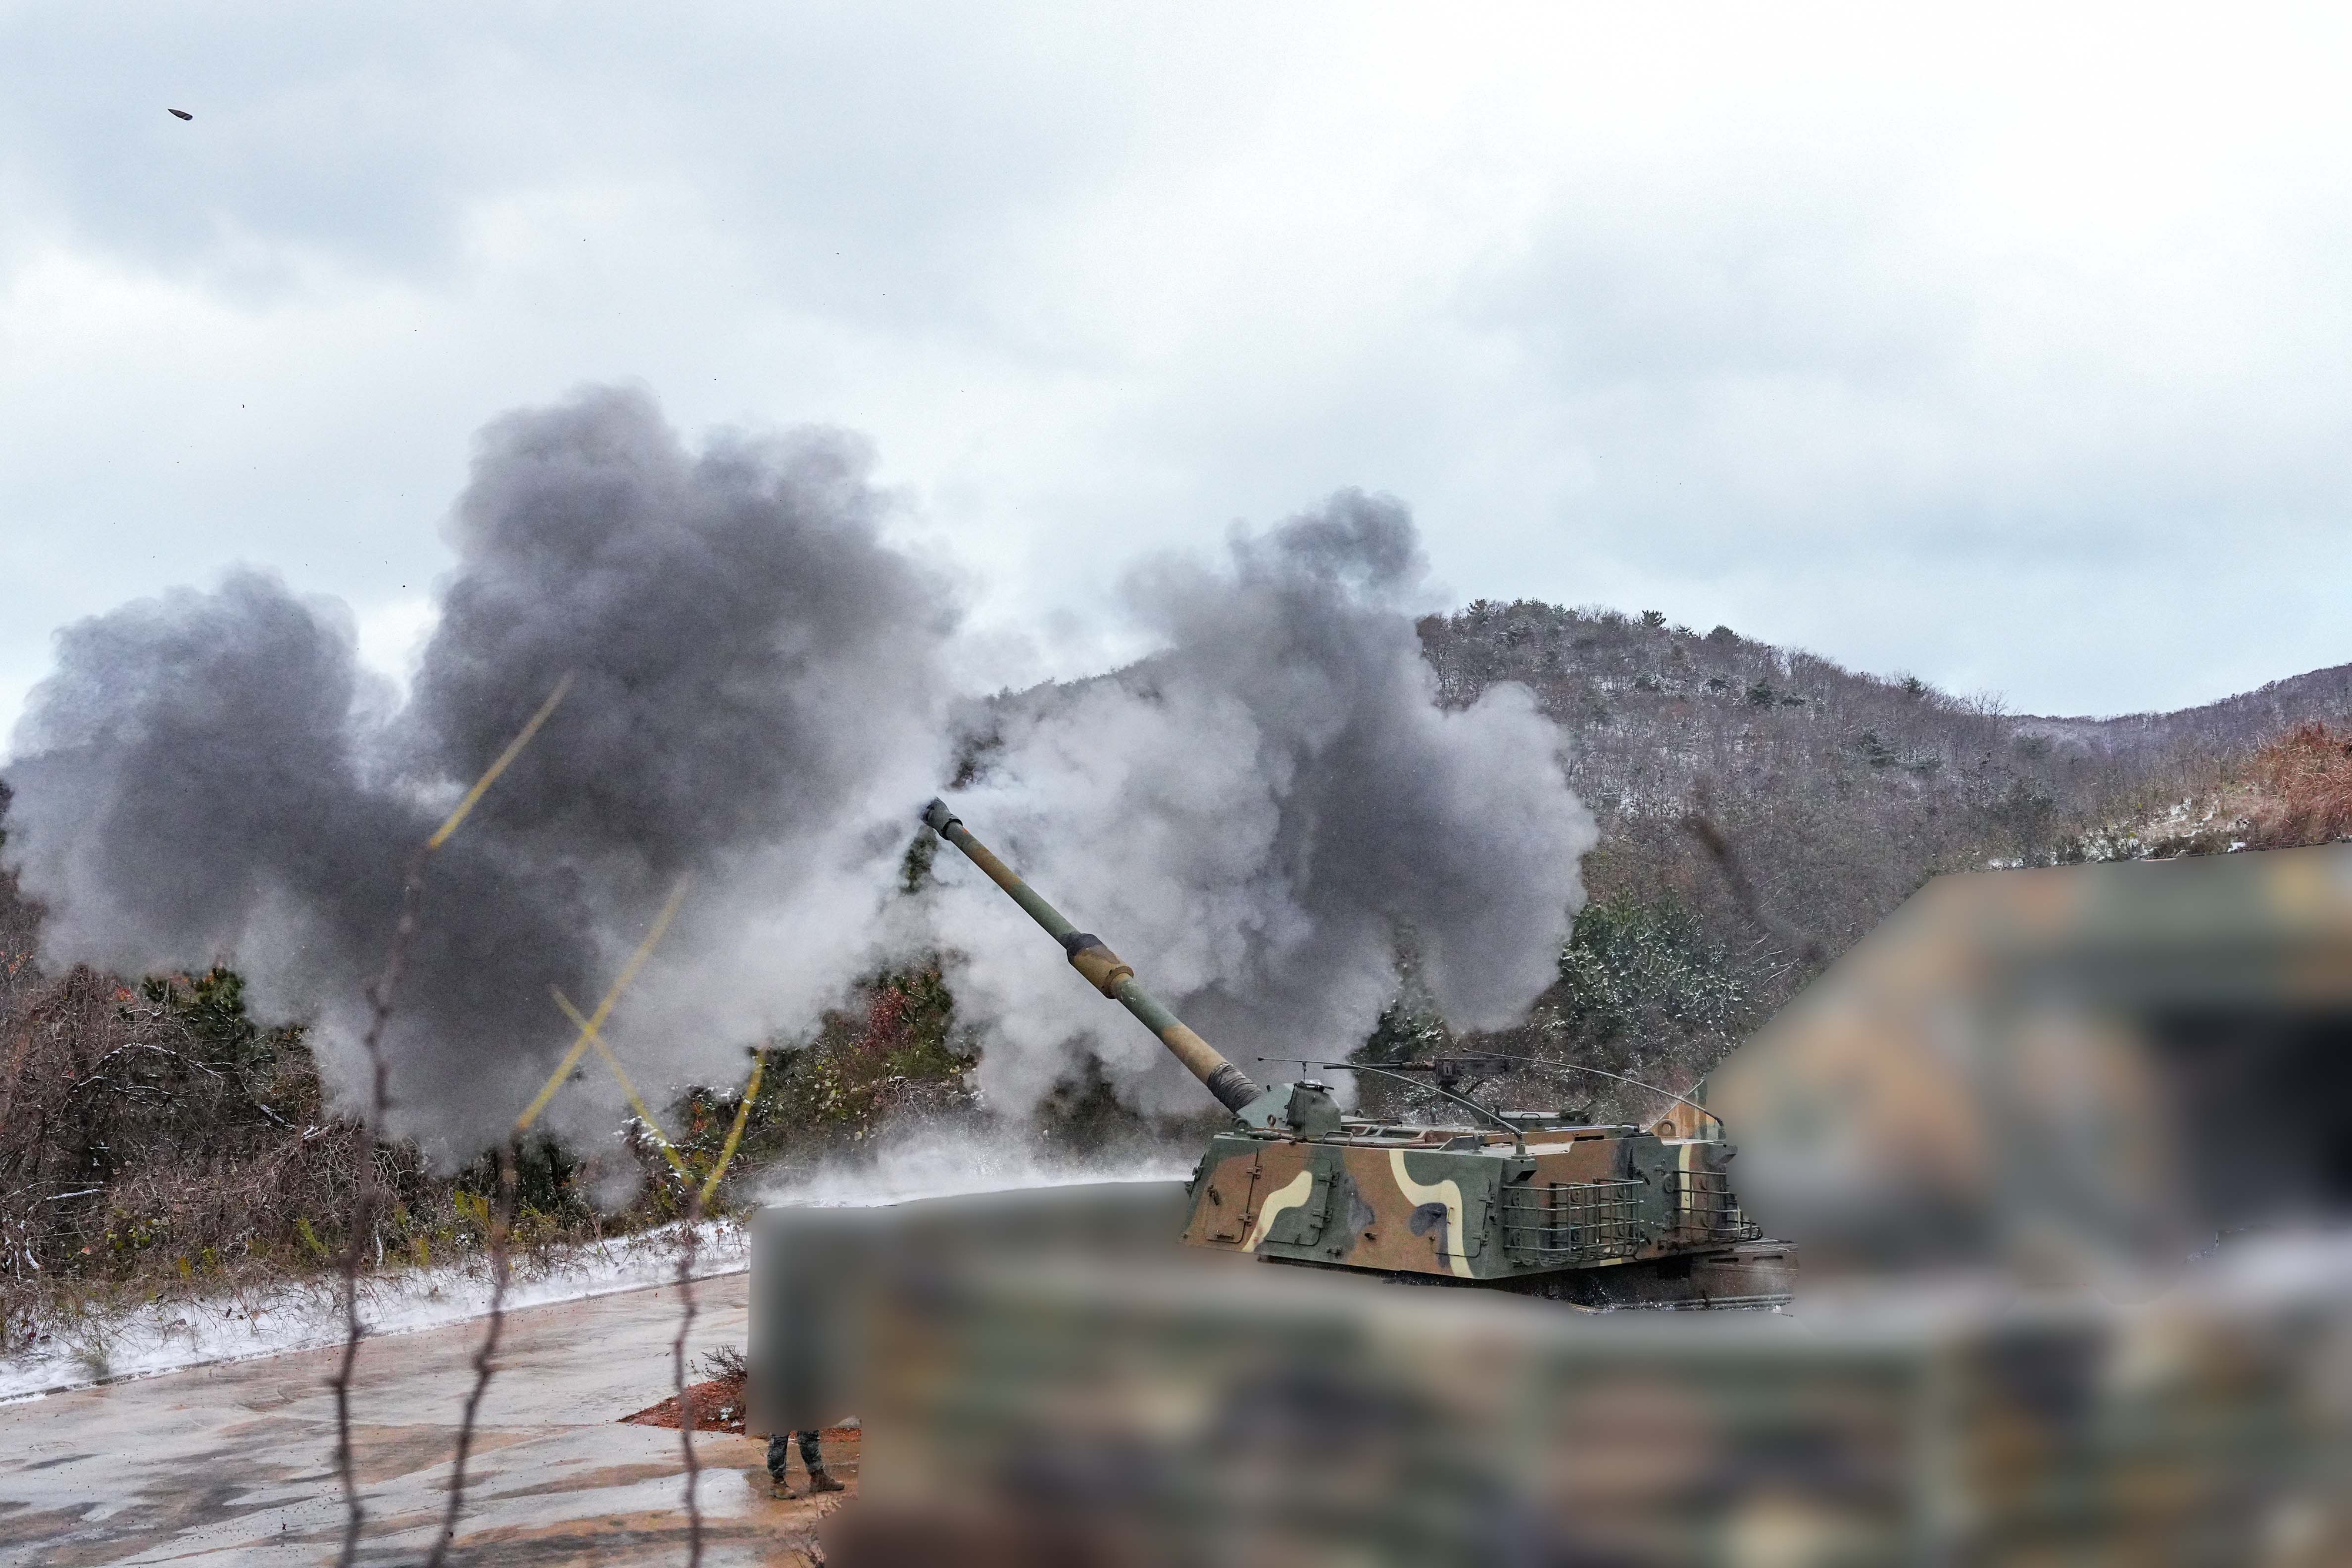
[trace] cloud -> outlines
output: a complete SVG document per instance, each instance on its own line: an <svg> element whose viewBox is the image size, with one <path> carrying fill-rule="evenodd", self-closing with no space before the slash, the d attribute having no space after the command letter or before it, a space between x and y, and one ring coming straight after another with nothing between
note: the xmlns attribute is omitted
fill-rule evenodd
<svg viewBox="0 0 2352 1568"><path fill-rule="evenodd" d="M828 423L872 435L899 542L951 550L970 571L968 631L992 682L1080 672L1124 650L1111 599L1128 565L1349 485L1407 497L1424 526L1434 580L1453 594L1615 600L2067 711L2183 703L2344 656L2335 616L2347 497L2334 453L2352 408L2352 323L2340 299L2352 126L2329 72L2345 42L2332 17L2170 22L2138 12L1984 13L1962 29L1927 15L1828 11L1686 19L1613 9L1192 11L1170 19L1045 7L989 18L908 5L829 12L483 9L422 31L365 14L19 12L0 24L0 413L16 439L0 486L0 715L46 668L47 627L253 559L371 617L454 566L432 530L467 435L486 415L593 381L641 380L687 429ZM2273 601L2250 578L2201 596L2215 560L2300 562ZM2092 606L2096 637L2048 604Z"/></svg>

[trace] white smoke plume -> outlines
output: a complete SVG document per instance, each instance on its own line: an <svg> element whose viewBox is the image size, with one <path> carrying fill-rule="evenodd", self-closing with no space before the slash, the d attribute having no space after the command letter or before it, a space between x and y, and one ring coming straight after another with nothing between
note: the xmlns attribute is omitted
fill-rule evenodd
<svg viewBox="0 0 2352 1568"><path fill-rule="evenodd" d="M1082 927L1098 934L1192 1025L1257 1077L1260 1058L1339 1059L1359 1045L1394 991L1398 934L1412 931L1437 1001L1457 1027L1510 1022L1553 977L1595 828L1563 780L1560 734L1522 687L1500 686L1465 712L1442 711L1410 614L1425 568L1409 517L1396 501L1349 492L1261 536L1237 535L1222 567L1178 559L1150 563L1129 579L1127 600L1167 649L1130 670L1004 704L975 782L950 797L960 816ZM951 851L943 851L938 918L946 941L968 956L955 984L1011 1045L983 1059L982 1083L1003 1104L1030 1103L1080 1050L1095 1050L1114 1079L1155 1110L1206 1104L1202 1092L1142 1030L1067 969L1052 943Z"/></svg>

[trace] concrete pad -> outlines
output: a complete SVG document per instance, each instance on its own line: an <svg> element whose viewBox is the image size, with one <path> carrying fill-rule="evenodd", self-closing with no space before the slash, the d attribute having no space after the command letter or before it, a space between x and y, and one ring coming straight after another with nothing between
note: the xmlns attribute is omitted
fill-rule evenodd
<svg viewBox="0 0 2352 1568"><path fill-rule="evenodd" d="M343 1498L335 1473L331 1375L341 1351L320 1350L105 1385L0 1407L0 1559L56 1568L157 1563L312 1564L335 1560L343 1526ZM679 1318L677 1289L663 1287L532 1309L511 1315L479 1421L453 1563L682 1563L688 1552L684 1456L677 1432L618 1423L671 1393L670 1348ZM483 1325L473 1322L365 1343L353 1391L354 1448L369 1512L360 1562L415 1563L431 1549L446 1501L451 1451ZM807 1563L822 1504L768 1498L761 1440L704 1432L696 1436L708 1564ZM701 1281L692 1352L746 1341L746 1276ZM856 1455L827 1456L855 1488Z"/></svg>

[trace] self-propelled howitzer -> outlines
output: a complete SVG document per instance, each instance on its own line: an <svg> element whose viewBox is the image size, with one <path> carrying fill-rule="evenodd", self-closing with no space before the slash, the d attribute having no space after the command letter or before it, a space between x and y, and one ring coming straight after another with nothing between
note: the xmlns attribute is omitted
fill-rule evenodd
<svg viewBox="0 0 2352 1568"><path fill-rule="evenodd" d="M1262 1088L1144 988L1131 966L1038 894L934 799L921 820L961 852L1060 943L1069 962L1097 991L1126 1007L1235 1116L1238 1126L1213 1135L1190 1183L1185 1242L1284 1262L1501 1288L1591 1305L1763 1306L1789 1300L1794 1249L1761 1239L1730 1190L1727 1168L1737 1151L1710 1113L1675 1095L1675 1111L1651 1127L1588 1124L1568 1112L1494 1112L1442 1086L1434 1091L1479 1119L1447 1127L1348 1116L1325 1084L1307 1078ZM1465 1063L1445 1060L1398 1067L1328 1062L1345 1070L1428 1074L1449 1087Z"/></svg>

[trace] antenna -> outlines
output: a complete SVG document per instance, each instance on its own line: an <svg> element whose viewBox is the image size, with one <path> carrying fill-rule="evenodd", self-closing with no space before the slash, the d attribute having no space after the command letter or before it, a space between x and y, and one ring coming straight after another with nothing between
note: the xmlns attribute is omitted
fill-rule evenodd
<svg viewBox="0 0 2352 1568"><path fill-rule="evenodd" d="M1415 1087L1424 1087L1491 1120L1510 1134L1517 1153L1522 1156L1527 1153L1524 1136L1519 1128L1507 1118L1471 1100L1444 1089L1434 1083L1422 1084L1404 1074L1387 1068L1359 1063L1302 1061L1299 1064L1306 1067L1325 1068L1354 1071L1367 1071L1391 1078Z"/></svg>

